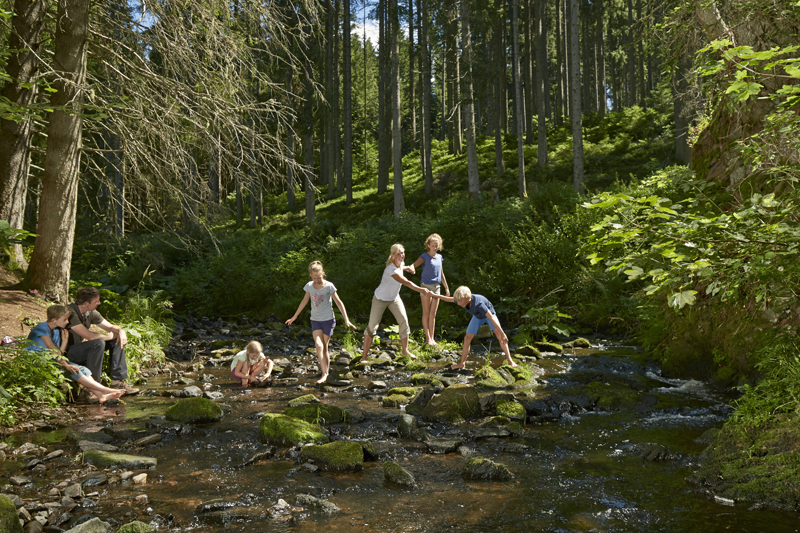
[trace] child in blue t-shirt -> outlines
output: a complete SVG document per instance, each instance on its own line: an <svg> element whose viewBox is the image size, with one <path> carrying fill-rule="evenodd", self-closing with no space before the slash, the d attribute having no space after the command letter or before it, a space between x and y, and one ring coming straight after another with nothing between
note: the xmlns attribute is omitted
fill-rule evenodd
<svg viewBox="0 0 800 533"><path fill-rule="evenodd" d="M498 340L510 366L514 367L518 366L511 357L508 345L508 338L501 326L491 302L481 295L473 295L467 286L459 286L451 297L433 294L433 297L450 302L455 302L473 315L466 332L462 349L462 356L460 362L451 366L453 370L464 368L470 349L471 341L482 325L488 324Z"/></svg>
<svg viewBox="0 0 800 533"><path fill-rule="evenodd" d="M424 264L421 276L420 286L427 289L436 294L441 294L441 288L443 284L445 296L451 296L442 265L443 259L439 253L443 248L443 241L440 235L433 233L425 241L426 250L413 264L414 269ZM430 347L437 344L434 338L435 321L439 300L421 292L421 300L423 312L422 321L426 342Z"/></svg>
<svg viewBox="0 0 800 533"><path fill-rule="evenodd" d="M125 394L125 389L113 389L104 386L93 379L91 372L88 368L69 362L64 355L67 346L68 336L63 333L69 321L71 310L62 305L54 305L47 308L47 321L37 324L28 335L28 340L33 342L25 349L34 352L50 351L56 354L55 361L60 364L65 374L72 380L77 382L92 393L102 404L110 399L118 398Z"/></svg>

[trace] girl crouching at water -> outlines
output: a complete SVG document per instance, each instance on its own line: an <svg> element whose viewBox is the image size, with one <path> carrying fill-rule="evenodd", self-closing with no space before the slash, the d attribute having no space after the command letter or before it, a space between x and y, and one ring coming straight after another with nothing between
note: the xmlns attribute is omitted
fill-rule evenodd
<svg viewBox="0 0 800 533"><path fill-rule="evenodd" d="M349 321L345 307L338 295L336 287L330 282L326 280L326 274L320 261L313 261L309 266L309 275L312 281L308 282L304 287L305 294L294 316L287 320L285 324L292 324L297 318L308 302L311 301L311 324L315 347L321 373L321 377L316 383L320 384L325 382L329 376L330 359L328 346L336 323L331 302L335 302L341 313L347 327L356 328L356 326Z"/></svg>
<svg viewBox="0 0 800 533"><path fill-rule="evenodd" d="M255 386L265 383L269 378L273 369L274 362L264 355L262 345L256 341L251 341L244 350L238 353L233 359L231 365L231 373L233 379L240 382L242 387ZM259 379L259 375L267 368L266 374Z"/></svg>

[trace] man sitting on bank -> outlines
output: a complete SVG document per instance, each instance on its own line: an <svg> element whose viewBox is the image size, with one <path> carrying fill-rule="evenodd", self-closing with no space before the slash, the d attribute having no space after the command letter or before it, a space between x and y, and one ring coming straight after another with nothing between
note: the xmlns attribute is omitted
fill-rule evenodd
<svg viewBox="0 0 800 533"><path fill-rule="evenodd" d="M76 292L76 302L67 306L72 312L68 327L70 335L66 355L69 361L87 366L96 381L100 383L104 354L107 349L110 353L110 365L109 376L112 380L112 388L124 388L127 394L137 394L139 389L132 387L125 381L128 376L127 364L124 353L124 348L127 343L127 337L124 329L107 321L96 309L101 303L99 291L96 287L83 287ZM104 334L95 332L90 329L92 325L97 325L108 333Z"/></svg>

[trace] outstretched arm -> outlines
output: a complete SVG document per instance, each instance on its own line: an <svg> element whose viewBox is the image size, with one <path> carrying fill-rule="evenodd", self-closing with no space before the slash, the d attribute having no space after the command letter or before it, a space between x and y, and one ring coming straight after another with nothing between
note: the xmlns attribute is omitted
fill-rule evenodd
<svg viewBox="0 0 800 533"><path fill-rule="evenodd" d="M357 327L349 321L345 307L343 303L339 297L337 293L333 293L332 296L333 301L335 302L341 313L344 319L346 326L357 330Z"/></svg>
<svg viewBox="0 0 800 533"><path fill-rule="evenodd" d="M448 295L449 296L442 295L438 295L434 293L431 293L432 297L451 303L452 303L456 302L454 298Z"/></svg>
<svg viewBox="0 0 800 533"><path fill-rule="evenodd" d="M420 287L403 276L399 274L393 274L392 277L394 279L398 282L408 287L417 292L428 295L429 296L433 294L427 289Z"/></svg>
<svg viewBox="0 0 800 533"><path fill-rule="evenodd" d="M304 297L298 307L298 308L293 317L292 317L285 322L287 324L291 324L295 321L310 299L310 293L306 292Z"/></svg>
<svg viewBox="0 0 800 533"><path fill-rule="evenodd" d="M441 274L441 279L443 286L444 284L445 291L445 295L449 297L450 295L449 287L448 286L443 269L442 267Z"/></svg>

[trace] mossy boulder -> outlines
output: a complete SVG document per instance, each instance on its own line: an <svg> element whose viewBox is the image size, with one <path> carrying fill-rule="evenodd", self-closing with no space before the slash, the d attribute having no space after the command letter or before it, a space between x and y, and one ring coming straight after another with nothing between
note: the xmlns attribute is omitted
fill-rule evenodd
<svg viewBox="0 0 800 533"><path fill-rule="evenodd" d="M362 445L358 442L337 441L328 444L307 446L302 449L300 457L302 461L312 460L317 465L327 470L337 472L352 472L359 471L363 468L364 456Z"/></svg>
<svg viewBox="0 0 800 533"><path fill-rule="evenodd" d="M417 387L395 387L387 391L387 395L399 394L411 398L415 396L420 389Z"/></svg>
<svg viewBox="0 0 800 533"><path fill-rule="evenodd" d="M117 533L154 533L158 530L156 527L140 521L133 521L121 526Z"/></svg>
<svg viewBox="0 0 800 533"><path fill-rule="evenodd" d="M405 365L405 370L412 372L419 372L427 369L427 364L421 361L417 360L413 360Z"/></svg>
<svg viewBox="0 0 800 533"><path fill-rule="evenodd" d="M318 403L312 403L288 408L284 411L284 414L291 417L300 419L313 424L335 424L349 421L350 419L348 411L338 407L326 404Z"/></svg>
<svg viewBox="0 0 800 533"><path fill-rule="evenodd" d="M609 410L634 406L641 402L641 394L637 391L623 383L619 382L604 383L602 382L595 382L586 385L585 392L598 409L605 410Z"/></svg>
<svg viewBox="0 0 800 533"><path fill-rule="evenodd" d="M401 394L394 394L386 396L382 400L382 407L396 408L402 405L408 404L411 401L409 397Z"/></svg>
<svg viewBox="0 0 800 533"><path fill-rule="evenodd" d="M536 347L529 345L519 346L515 351L515 355L527 357L532 357L541 358L541 353Z"/></svg>
<svg viewBox="0 0 800 533"><path fill-rule="evenodd" d="M506 466L501 463L494 462L489 459L481 457L471 457L468 461L463 471L463 477L468 479L489 480L496 480L505 481L513 479L515 477Z"/></svg>
<svg viewBox="0 0 800 533"><path fill-rule="evenodd" d="M413 475L405 469L396 463L389 461L387 461L381 464L385 480L391 483L408 487L415 488L418 486Z"/></svg>
<svg viewBox="0 0 800 533"><path fill-rule="evenodd" d="M515 382L529 382L533 380L535 376L533 371L528 364L523 364L513 367L507 364L503 364L498 370L502 370L513 376Z"/></svg>
<svg viewBox="0 0 800 533"><path fill-rule="evenodd" d="M511 434L516 436L523 435L525 432L524 426L518 421L513 421L504 428L509 431Z"/></svg>
<svg viewBox="0 0 800 533"><path fill-rule="evenodd" d="M316 397L312 394L307 394L293 399L288 402L288 407L295 407L303 405L314 404L318 404L322 402Z"/></svg>
<svg viewBox="0 0 800 533"><path fill-rule="evenodd" d="M411 376L409 379L416 386L428 384L435 387L442 386L442 382L438 377L433 374L425 373L419 373Z"/></svg>
<svg viewBox="0 0 800 533"><path fill-rule="evenodd" d="M330 440L322 431L319 427L300 419L282 414L268 413L262 417L258 431L259 438L262 443L266 443L280 445L290 445L316 443L326 443Z"/></svg>
<svg viewBox="0 0 800 533"><path fill-rule="evenodd" d="M452 425L457 424L480 415L481 411L478 394L474 387L464 384L455 384L434 396L421 411L422 417L429 421L447 423Z"/></svg>
<svg viewBox="0 0 800 533"><path fill-rule="evenodd" d="M502 389L508 387L510 384L504 377L493 368L489 366L484 366L475 372L476 385L484 389Z"/></svg>
<svg viewBox="0 0 800 533"><path fill-rule="evenodd" d="M498 401L496 405L496 411L498 416L505 417L511 420L525 420L526 416L526 411L523 405L515 401Z"/></svg>
<svg viewBox="0 0 800 533"><path fill-rule="evenodd" d="M553 352L557 354L563 353L563 346L560 344L549 342L536 342L532 343L535 348L542 352Z"/></svg>
<svg viewBox="0 0 800 533"><path fill-rule="evenodd" d="M200 397L182 399L177 402L166 411L166 418L169 420L179 422L183 424L196 424L216 422L222 419L223 415L223 410L219 405L210 400Z"/></svg>
<svg viewBox="0 0 800 533"><path fill-rule="evenodd" d="M591 348L591 342L584 338L580 337L564 344L565 347L580 348Z"/></svg>
<svg viewBox="0 0 800 533"><path fill-rule="evenodd" d="M94 465L101 469L116 467L132 470L149 468L153 468L157 466L157 459L152 457L129 455L97 450L88 450L83 453L83 463Z"/></svg>
<svg viewBox="0 0 800 533"><path fill-rule="evenodd" d="M16 507L11 499L7 495L0 494L0 531L11 533L23 533L23 529L19 522L19 518L17 514Z"/></svg>

